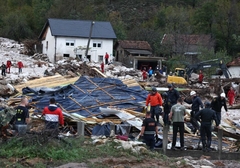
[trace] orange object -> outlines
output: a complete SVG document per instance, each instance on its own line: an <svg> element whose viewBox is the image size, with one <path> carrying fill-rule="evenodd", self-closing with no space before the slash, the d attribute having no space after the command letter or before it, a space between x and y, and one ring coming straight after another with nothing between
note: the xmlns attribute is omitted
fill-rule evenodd
<svg viewBox="0 0 240 168"><path fill-rule="evenodd" d="M163 103L161 95L157 92L158 93L153 94L149 94L146 101L146 106L148 106L149 102L151 106L155 106L159 105L162 106L162 101Z"/></svg>

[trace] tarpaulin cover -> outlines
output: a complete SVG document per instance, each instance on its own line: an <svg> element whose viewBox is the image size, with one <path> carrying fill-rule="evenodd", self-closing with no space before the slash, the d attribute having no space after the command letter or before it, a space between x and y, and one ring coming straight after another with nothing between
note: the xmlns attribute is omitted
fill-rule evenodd
<svg viewBox="0 0 240 168"><path fill-rule="evenodd" d="M106 137L110 136L111 131L110 128L110 124L108 123L109 124L99 125L94 126L92 133L92 135L99 136L108 136Z"/></svg>
<svg viewBox="0 0 240 168"><path fill-rule="evenodd" d="M139 109L141 105L138 103L146 100L148 92L144 90L139 86L127 87L121 80L109 78L92 78L84 76L79 78L75 83L67 86L54 88L45 88L41 89L37 88L23 88L23 94L27 94L32 98L31 102L35 102L35 106L36 112L42 112L43 108L49 104L49 99L53 97L55 98L59 106L65 112L72 113L76 113L83 116L87 117L100 114L99 107L103 107L114 106L120 108L124 108Z"/></svg>

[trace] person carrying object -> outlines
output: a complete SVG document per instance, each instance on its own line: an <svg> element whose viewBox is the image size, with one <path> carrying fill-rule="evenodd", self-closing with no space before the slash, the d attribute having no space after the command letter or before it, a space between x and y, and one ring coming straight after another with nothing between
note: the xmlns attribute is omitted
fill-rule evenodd
<svg viewBox="0 0 240 168"><path fill-rule="evenodd" d="M154 119L156 115L156 120L158 125L159 123L159 118L160 114L162 111L163 110L159 107L162 106L162 98L160 94L158 93L156 88L154 87L153 87L151 92L148 96L146 100L146 109L150 102L151 109L150 107L151 118L153 118Z"/></svg>
<svg viewBox="0 0 240 168"><path fill-rule="evenodd" d="M195 118L197 120L199 120L200 118L201 122L200 133L203 147L203 151L210 151L211 144L212 138L212 121L215 120L216 126L218 129L219 127L219 123L216 116L216 112L215 111L211 109L211 103L207 101L203 104L205 104L205 108L196 113ZM207 137L207 143L206 140L206 135Z"/></svg>
<svg viewBox="0 0 240 168"><path fill-rule="evenodd" d="M185 98L184 101L187 103L192 105L191 108L191 114L190 121L194 128L193 129L193 133L195 134L197 130L201 129L200 128L198 122L195 118L195 114L200 110L200 107L203 108L203 104L200 98L197 96L195 91L191 91L190 94L191 98L190 100Z"/></svg>
<svg viewBox="0 0 240 168"><path fill-rule="evenodd" d="M172 148L170 149L175 150L176 150L175 144L176 145L177 134L178 130L180 134L180 140L181 150L184 150L184 117L186 113L186 109L182 104L183 101L182 98L179 98L177 102L178 103L173 106L172 105L171 111L169 115L169 120L172 120L173 124L173 131Z"/></svg>
<svg viewBox="0 0 240 168"><path fill-rule="evenodd" d="M224 107L226 112L228 111L226 103L226 97L225 93L221 93L220 96L216 97L214 97L211 103L211 105L212 109L216 112L217 119L220 126L221 123L221 110L224 105Z"/></svg>
<svg viewBox="0 0 240 168"><path fill-rule="evenodd" d="M25 134L27 130L27 125L29 122L29 112L27 107L26 106L28 105L28 101L27 97L22 97L21 100L20 105L15 108L16 112L16 113L13 119L13 124L15 129L19 135Z"/></svg>
<svg viewBox="0 0 240 168"><path fill-rule="evenodd" d="M142 135L146 144L150 149L151 150L153 150L155 145L155 139L154 135L156 134L157 137L158 133L158 129L157 124L153 118L151 118L151 114L150 112L146 112L146 117L143 121L142 128L140 134L141 137Z"/></svg>
<svg viewBox="0 0 240 168"><path fill-rule="evenodd" d="M56 100L53 98L51 98L49 102L49 106L45 107L42 113L42 114L45 118L45 125L46 129L58 129L59 125L64 126L64 120L63 116L62 111L56 104Z"/></svg>

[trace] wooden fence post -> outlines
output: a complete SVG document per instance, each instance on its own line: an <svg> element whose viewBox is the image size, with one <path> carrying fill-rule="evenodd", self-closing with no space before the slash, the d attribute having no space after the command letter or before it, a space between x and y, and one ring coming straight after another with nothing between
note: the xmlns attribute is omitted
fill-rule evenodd
<svg viewBox="0 0 240 168"><path fill-rule="evenodd" d="M166 155L167 146L168 142L168 136L169 126L164 126L163 129L163 154Z"/></svg>
<svg viewBox="0 0 240 168"><path fill-rule="evenodd" d="M83 136L84 138L84 129L85 125L84 122L78 122L77 125L77 132L79 136Z"/></svg>
<svg viewBox="0 0 240 168"><path fill-rule="evenodd" d="M218 129L218 159L220 160L221 159L222 149L222 144L223 130L222 129Z"/></svg>

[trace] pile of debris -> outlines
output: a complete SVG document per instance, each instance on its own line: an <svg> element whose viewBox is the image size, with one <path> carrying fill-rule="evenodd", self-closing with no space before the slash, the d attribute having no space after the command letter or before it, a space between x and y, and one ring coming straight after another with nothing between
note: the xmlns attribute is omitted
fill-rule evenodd
<svg viewBox="0 0 240 168"><path fill-rule="evenodd" d="M100 73L100 64L98 63L92 63L90 62L86 63L79 61L75 59L65 59L58 61L55 65L48 63L49 68L45 71L45 75L50 76L52 76L58 73L64 76L68 75L69 76L74 77L82 75L82 76L101 77L108 77L118 79L136 79L137 81L142 79L142 75L141 71L133 69L134 68L127 68L123 66L113 64L105 65L104 72L105 70L104 75Z"/></svg>
<svg viewBox="0 0 240 168"><path fill-rule="evenodd" d="M36 60L39 60L47 62L49 62L49 59L47 55L46 54L36 53L32 56L30 57Z"/></svg>

